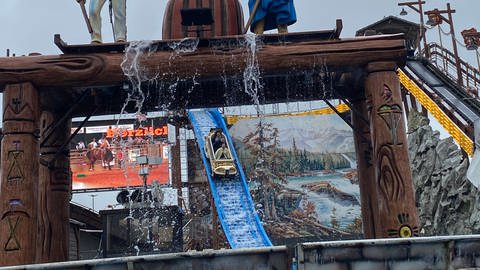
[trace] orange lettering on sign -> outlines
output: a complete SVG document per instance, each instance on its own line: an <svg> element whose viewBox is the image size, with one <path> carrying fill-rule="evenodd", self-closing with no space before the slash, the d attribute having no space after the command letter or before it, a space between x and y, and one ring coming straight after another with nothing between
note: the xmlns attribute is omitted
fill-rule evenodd
<svg viewBox="0 0 480 270"><path fill-rule="evenodd" d="M168 133L168 126L164 126L159 128L150 127L146 127L138 129L130 130L120 130L120 131L115 128L108 128L106 132L106 138L112 138L116 136L120 136L123 138L128 136L129 137L136 137L157 136L166 136Z"/></svg>

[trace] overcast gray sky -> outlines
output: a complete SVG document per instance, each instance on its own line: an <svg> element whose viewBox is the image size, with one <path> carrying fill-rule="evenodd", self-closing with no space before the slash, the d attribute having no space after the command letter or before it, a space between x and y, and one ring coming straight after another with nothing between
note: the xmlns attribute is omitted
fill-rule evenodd
<svg viewBox="0 0 480 270"><path fill-rule="evenodd" d="M60 54L53 42L53 35L57 33L61 34L63 40L70 44L89 43L89 36L79 6L75 0L2 0L0 11L0 56L5 56L7 48L18 55L27 54L31 52L39 52L43 54ZM401 1L393 0L366 0L362 1L354 0L295 0L298 22L290 28L290 31L307 31L331 29L335 27L335 21L338 17L343 20L344 27L341 37L353 37L356 30L361 28L390 15L398 15L401 8L396 5ZM161 32L164 10L167 0L127 0L127 23L129 40L157 40L161 38ZM457 39L462 41L460 33L463 29L474 27L480 29L480 0L426 0L425 10L437 9L446 9L446 3L450 1L452 8L456 10L453 18ZM103 29L105 41L112 41L111 27L108 23L108 2L103 9ZM459 50L462 57L477 66L475 54L460 46ZM407 8L409 14L401 18L415 22L419 22L419 14ZM438 40L438 29L428 30L428 41ZM247 0L239 0L244 8L244 16L248 17ZM443 41L447 47L451 47L451 39L444 36ZM449 30L448 25L444 23L442 27L445 31Z"/></svg>

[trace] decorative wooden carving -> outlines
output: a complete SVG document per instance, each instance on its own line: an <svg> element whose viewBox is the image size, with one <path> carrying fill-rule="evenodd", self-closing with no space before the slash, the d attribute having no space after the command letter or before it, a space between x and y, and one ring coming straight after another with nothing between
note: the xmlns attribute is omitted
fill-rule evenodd
<svg viewBox="0 0 480 270"><path fill-rule="evenodd" d="M352 123L354 127L354 137L357 160L357 169L361 201L361 207L364 239L375 238L375 221L378 215L378 209L375 207L377 203L375 176L374 167L372 163L372 152L373 152L370 133L370 126L368 120L365 100L358 100L353 102L352 115Z"/></svg>
<svg viewBox="0 0 480 270"><path fill-rule="evenodd" d="M418 235L418 219L416 213L414 191L409 162L404 120L402 114L402 104L399 81L395 71L396 65L392 62L380 62L378 63L370 63L367 68L369 72L365 84L365 92L367 99L367 116L369 120L373 153L372 162L375 172L374 176L375 182L368 192L375 194L377 202L373 207L378 209L372 211L377 214L374 221L376 237L409 237Z"/></svg>
<svg viewBox="0 0 480 270"><path fill-rule="evenodd" d="M37 211L38 163L38 138L37 140L39 102L37 90L29 83L6 85L4 92L3 101L3 130L4 136L2 140L1 154L2 178L6 180L0 183L0 265L4 266L34 263L35 257L37 222Z"/></svg>
<svg viewBox="0 0 480 270"><path fill-rule="evenodd" d="M94 55L73 55L65 56L62 55L58 56L29 56L10 58L2 58L10 63L0 68L0 75L6 79L4 83L19 83L27 81L31 82L38 86L57 85L53 82L57 80L63 81L63 86L69 85L70 80L79 82L83 80L87 81L95 77L104 70L106 66L104 57Z"/></svg>
<svg viewBox="0 0 480 270"><path fill-rule="evenodd" d="M68 150L59 153L60 155L55 156L60 147L68 138L70 134L70 120L64 123L53 130L54 125L59 123L59 120L63 115L59 113L54 113L47 111L43 111L40 121L40 139L43 145L40 147L41 159L39 170L39 187L38 194L39 198L38 213L38 239L37 254L36 258L37 262L68 261L69 233L69 207L71 183ZM49 161L53 166L47 167ZM51 132L52 135L46 138Z"/></svg>
<svg viewBox="0 0 480 270"><path fill-rule="evenodd" d="M261 71L266 74L283 74L293 69L300 70L305 69L310 70L320 66L328 66L329 70L349 70L363 66L372 61L387 61L400 62L404 61L406 53L403 35L383 36L338 40L307 41L303 42L258 44L256 55ZM118 84L126 80L121 69L121 64L124 57L124 53L97 53L99 54L19 57L0 58L0 87L6 84L30 81L38 87L83 87ZM152 44L158 48L162 48L155 52L142 55L138 59L145 71L153 77L158 74L158 78L162 80L169 80L186 77L207 78L219 78L219 74L227 75L242 74L247 64L248 57L244 57L249 51L246 41L242 37L210 39L206 42L199 45L197 49L192 52L176 52L170 49L181 41L163 41Z"/></svg>

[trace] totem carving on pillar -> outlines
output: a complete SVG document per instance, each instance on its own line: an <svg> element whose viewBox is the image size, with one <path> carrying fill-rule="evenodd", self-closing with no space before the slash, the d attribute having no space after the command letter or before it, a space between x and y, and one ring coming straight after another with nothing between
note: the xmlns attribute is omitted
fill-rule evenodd
<svg viewBox="0 0 480 270"><path fill-rule="evenodd" d="M395 63L379 62L367 65L369 73L365 83L366 105L370 128L373 154L372 161L375 172L375 186L372 191L376 196L378 201L375 222L375 231L376 237L404 237L419 236L418 219L415 206L415 198L408 154L408 147L402 105L400 86L395 70Z"/></svg>
<svg viewBox="0 0 480 270"><path fill-rule="evenodd" d="M37 198L38 176L38 118L39 102L37 90L29 83L7 85L3 93L3 130L4 136L2 140L1 155L2 181L0 187L0 212L1 216L0 235L0 266L26 264L35 262L36 233L37 223Z"/></svg>
<svg viewBox="0 0 480 270"><path fill-rule="evenodd" d="M352 116L352 122L354 129L354 139L357 158L357 169L359 181L359 185L361 202L362 220L364 238L375 238L375 220L378 215L378 210L375 206L377 203L377 199L376 192L372 192L372 190L376 190L374 167L372 163L372 147L369 122L367 116L365 99L353 101Z"/></svg>
<svg viewBox="0 0 480 270"><path fill-rule="evenodd" d="M40 148L41 158L39 170L39 201L38 232L38 240L41 244L37 249L37 262L45 262L64 261L68 260L69 228L69 209L71 182L68 149L61 151L57 154L63 144L68 140L70 133L70 120L60 124L59 122L64 113L57 113L50 111L43 111L40 120L40 137L41 143Z"/></svg>

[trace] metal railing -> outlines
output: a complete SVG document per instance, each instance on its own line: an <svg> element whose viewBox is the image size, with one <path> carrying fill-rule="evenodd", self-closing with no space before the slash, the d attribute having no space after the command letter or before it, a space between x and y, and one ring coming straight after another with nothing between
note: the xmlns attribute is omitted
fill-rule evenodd
<svg viewBox="0 0 480 270"><path fill-rule="evenodd" d="M447 76L455 82L458 82L458 77L456 67L456 60L455 56L452 52L436 43L429 43L428 46L429 56L429 60L441 71ZM463 88L468 94L478 99L479 99L478 92L480 88L480 73L479 69L472 66L468 63L459 58L459 65L461 70L462 80L462 84L458 86Z"/></svg>

